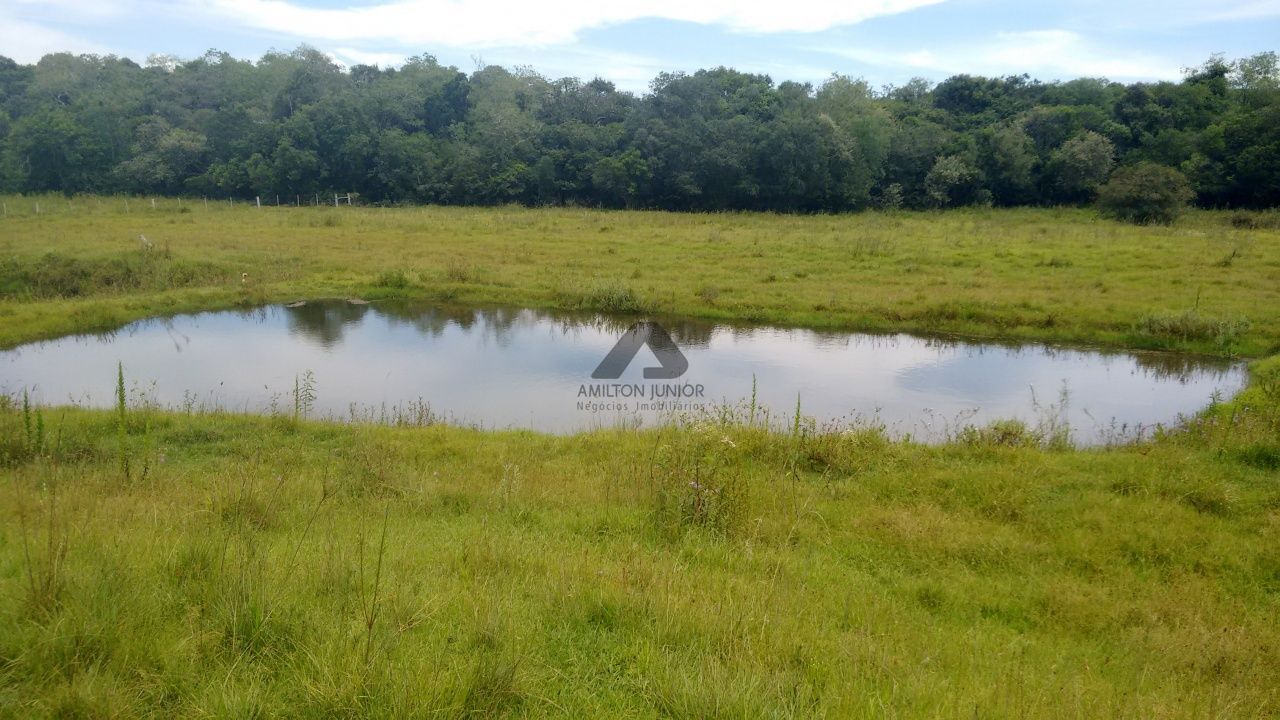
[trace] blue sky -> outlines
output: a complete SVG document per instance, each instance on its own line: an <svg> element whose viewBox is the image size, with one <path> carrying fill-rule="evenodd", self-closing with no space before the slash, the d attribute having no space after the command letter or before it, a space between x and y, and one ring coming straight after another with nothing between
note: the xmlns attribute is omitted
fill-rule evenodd
<svg viewBox="0 0 1280 720"><path fill-rule="evenodd" d="M366 63L388 66L425 52L469 72L478 64L527 65L548 76L606 77L626 89L642 91L656 73L726 65L786 80L818 82L833 73L864 77L874 85L900 84L916 76L939 80L960 72L995 75L1025 72L1044 80L1103 76L1118 80L1177 79L1183 67L1199 64L1214 52L1236 58L1280 47L1280 0L1085 0L1046 3L1014 0L790 0L765 4L741 0L654 0L626 2L603 0L191 0L0 0L0 54L28 63L49 52L64 50L128 56L143 63L153 53L193 57L212 47L252 59L271 49L288 50L306 42L346 65Z"/></svg>

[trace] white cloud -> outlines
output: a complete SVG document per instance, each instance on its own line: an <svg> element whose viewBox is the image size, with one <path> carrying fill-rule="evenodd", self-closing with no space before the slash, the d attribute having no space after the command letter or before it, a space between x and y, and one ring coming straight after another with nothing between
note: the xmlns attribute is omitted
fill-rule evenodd
<svg viewBox="0 0 1280 720"><path fill-rule="evenodd" d="M0 54L24 64L35 63L46 54L54 52L61 52L107 54L109 51L101 45L70 34L35 23L10 16L0 6Z"/></svg>
<svg viewBox="0 0 1280 720"><path fill-rule="evenodd" d="M359 64L376 66L383 68L399 66L406 60L406 55L399 53L373 52L347 48L337 48L332 53L334 59L346 66L359 65Z"/></svg>
<svg viewBox="0 0 1280 720"><path fill-rule="evenodd" d="M966 73L993 76L1024 72L1039 78L1103 77L1120 80L1177 79L1180 74L1180 64L1141 52L1113 50L1097 46L1078 33L1060 29L1035 31L999 33L992 39L979 44L903 52L868 49L822 48L826 52L879 66L912 68L923 73L950 74Z"/></svg>
<svg viewBox="0 0 1280 720"><path fill-rule="evenodd" d="M499 65L507 67L528 66L549 78L576 77L584 80L599 77L614 83L619 89L644 93L653 78L662 72L689 69L668 58L660 59L644 55L581 44L572 44L550 48L528 48L516 47L487 49L484 53L472 55L472 59L486 65Z"/></svg>
<svg viewBox="0 0 1280 720"><path fill-rule="evenodd" d="M53 10L62 19L80 23L116 17L126 14L136 4L136 0L8 0L15 7L25 7L48 13Z"/></svg>
<svg viewBox="0 0 1280 720"><path fill-rule="evenodd" d="M1280 0L1253 0L1255 1L1238 4L1233 7L1221 7L1217 10L1208 14L1204 19L1215 21L1229 21L1255 19L1280 16Z"/></svg>
<svg viewBox="0 0 1280 720"><path fill-rule="evenodd" d="M1101 31L1110 33L1123 32L1149 33L1162 30L1183 30L1211 22L1262 19L1280 16L1280 0L1074 0L1070 3L1060 3L1060 25L1085 32Z"/></svg>
<svg viewBox="0 0 1280 720"><path fill-rule="evenodd" d="M389 41L403 44L460 47L536 46L571 42L581 30L645 18L658 18L707 24L721 24L735 31L758 33L791 32L814 32L939 3L946 0L797 0L787 3L745 2L741 0L653 0L643 3L608 0L548 0L539 3L526 0L401 0L375 5L360 5L337 9L310 8L287 0L189 0L193 6L246 26L299 37L335 41Z"/></svg>
<svg viewBox="0 0 1280 720"><path fill-rule="evenodd" d="M1139 53L1108 50L1094 47L1081 34L1064 30L1044 30L1016 33L1001 33L985 59L995 66L1007 68L1024 68L1060 74L1095 77L1136 78L1178 78L1180 68L1178 64Z"/></svg>

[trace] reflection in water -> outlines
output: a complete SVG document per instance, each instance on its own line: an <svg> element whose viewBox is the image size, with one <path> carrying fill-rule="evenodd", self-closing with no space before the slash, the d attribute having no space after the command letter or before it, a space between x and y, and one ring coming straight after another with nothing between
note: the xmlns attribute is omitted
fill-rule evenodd
<svg viewBox="0 0 1280 720"><path fill-rule="evenodd" d="M369 305L342 302L340 303L310 303L284 308L289 320L289 331L305 335L317 341L322 347L330 348L342 341L344 326L357 324L369 309Z"/></svg>
<svg viewBox="0 0 1280 720"><path fill-rule="evenodd" d="M629 319L597 315L505 308L470 308L454 306L429 306L407 301L386 301L375 306L342 302L313 302L293 307L281 307L290 320L290 330L311 337L325 347L331 347L341 341L344 327L358 327L366 311L373 309L391 325L402 325L414 328L426 337L439 338L452 325L467 331L477 330L489 336L501 346L514 331L535 326L554 327L567 334L584 327L613 335L620 335L636 321ZM679 318L662 321L663 326L682 348L706 347L715 331L723 326L693 319ZM261 317L268 308L257 308L246 312ZM841 341L849 336L839 334Z"/></svg>
<svg viewBox="0 0 1280 720"><path fill-rule="evenodd" d="M313 371L318 388L317 413L333 417L378 416L369 408L412 407L419 416L441 416L487 427L527 427L559 433L622 422L654 423L667 416L667 408L605 407L594 412L581 406L583 387L593 384L590 373L634 320L602 316L501 308L482 309L432 306L401 302L371 305L329 301L282 307L180 316L134 323L111 333L75 336L0 353L0 392L32 388L41 401L111 405L115 364L158 402L171 407L198 405L259 412L293 405L287 397L299 373ZM1116 427L1135 428L1170 422L1244 386L1244 365L1169 354L1126 354L897 335L877 335L721 325L686 319L656 318L671 334L690 363L679 383L705 387L705 402L738 402L756 393L760 402L785 416L799 397L804 413L822 421L872 416L894 433L934 440L964 424L1018 417L1034 425L1047 410L1064 414L1081 442L1091 442ZM640 372L656 360L644 349L618 383L645 384ZM1050 409L1066 391L1067 405Z"/></svg>

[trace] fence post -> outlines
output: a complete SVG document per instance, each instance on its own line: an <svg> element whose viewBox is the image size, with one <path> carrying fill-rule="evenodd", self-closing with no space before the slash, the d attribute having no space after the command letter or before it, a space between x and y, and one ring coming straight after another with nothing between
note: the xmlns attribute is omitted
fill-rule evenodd
<svg viewBox="0 0 1280 720"><path fill-rule="evenodd" d="M255 196L256 207L260 209L261 205L260 198L260 196Z"/></svg>

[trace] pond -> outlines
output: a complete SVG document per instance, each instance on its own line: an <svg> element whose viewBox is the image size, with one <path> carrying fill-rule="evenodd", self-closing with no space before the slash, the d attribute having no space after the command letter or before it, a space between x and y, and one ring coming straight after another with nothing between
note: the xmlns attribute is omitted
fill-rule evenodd
<svg viewBox="0 0 1280 720"><path fill-rule="evenodd" d="M117 363L122 363L130 394L172 409L265 412L401 423L450 422L487 428L521 428L560 433L621 424L650 425L735 404L738 412L789 424L796 410L820 423L882 425L891 434L937 442L967 426L1017 418L1034 427L1070 426L1076 444L1094 444L1134 436L1202 409L1215 397L1228 398L1248 381L1244 364L1161 353L1125 353L961 341L899 334L888 335L729 325L657 317L652 324L604 316L512 309L455 308L415 304L324 301L240 311L209 312L136 322L110 333L71 336L0 352L0 392L16 394L27 388L39 403L110 407L114 401Z"/></svg>

